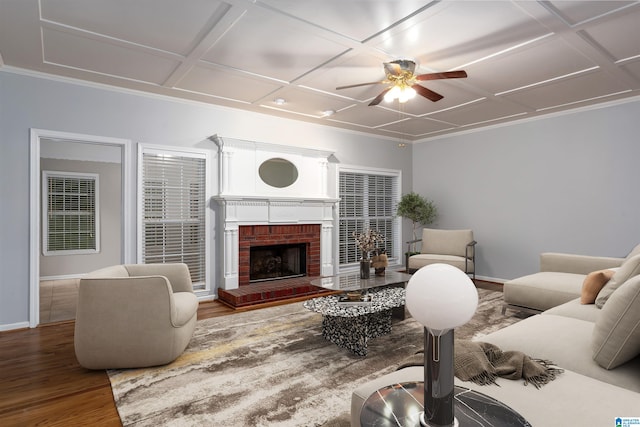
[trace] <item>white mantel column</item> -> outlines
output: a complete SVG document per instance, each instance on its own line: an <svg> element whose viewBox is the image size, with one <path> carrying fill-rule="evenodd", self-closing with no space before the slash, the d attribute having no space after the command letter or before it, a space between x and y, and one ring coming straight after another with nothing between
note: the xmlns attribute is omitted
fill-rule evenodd
<svg viewBox="0 0 640 427"><path fill-rule="evenodd" d="M220 189L221 194L226 194L229 192L230 174L230 170L233 154L233 152L227 151L223 151L221 157L221 163L222 163L220 168L221 172L220 185L221 191Z"/></svg>
<svg viewBox="0 0 640 427"><path fill-rule="evenodd" d="M334 270L333 253L333 226L332 222L323 222L321 229L320 243L321 251L321 269L320 274L323 276L331 276L335 274Z"/></svg>
<svg viewBox="0 0 640 427"><path fill-rule="evenodd" d="M328 172L328 161L324 159L320 160L319 159L320 169L320 177L319 182L320 186L319 190L321 195L322 194L324 195L328 194L328 178L327 180Z"/></svg>
<svg viewBox="0 0 640 427"><path fill-rule="evenodd" d="M226 290L235 289L239 288L239 245L238 224L234 222L226 222L224 225L224 244L223 253L224 261L223 284L222 288Z"/></svg>

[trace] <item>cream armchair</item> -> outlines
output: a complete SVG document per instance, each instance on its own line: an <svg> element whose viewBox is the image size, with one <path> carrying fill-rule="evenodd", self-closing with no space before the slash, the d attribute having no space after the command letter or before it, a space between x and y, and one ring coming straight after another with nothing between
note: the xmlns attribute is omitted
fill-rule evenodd
<svg viewBox="0 0 640 427"><path fill-rule="evenodd" d="M475 245L478 243L473 239L473 230L448 230L424 228L422 239L414 240L408 242L408 253L411 252L412 245L421 242L419 254L408 256L407 263L407 272L412 273L420 268L430 264L439 263L443 263L451 265L458 268L471 276L475 282Z"/></svg>
<svg viewBox="0 0 640 427"><path fill-rule="evenodd" d="M81 365L90 369L133 368L166 364L177 358L184 350L192 337L197 318L198 301L193 291L188 267L184 264L147 264L143 265L117 265L92 272L80 280L74 339L76 357Z"/></svg>

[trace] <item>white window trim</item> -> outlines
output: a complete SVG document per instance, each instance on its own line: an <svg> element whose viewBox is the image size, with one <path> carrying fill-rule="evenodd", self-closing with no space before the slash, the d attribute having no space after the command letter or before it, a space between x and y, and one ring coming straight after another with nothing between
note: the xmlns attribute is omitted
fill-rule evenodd
<svg viewBox="0 0 640 427"><path fill-rule="evenodd" d="M143 234L144 229L143 218L144 213L143 200L144 189L143 188L143 153L199 157L205 159L205 261L205 279L204 288L195 290L196 296L206 298L210 297L212 288L211 283L212 272L211 259L211 215L210 211L211 189L211 166L210 151L185 147L178 147L138 143L137 163L137 262L142 264L143 256L142 252L144 235Z"/></svg>
<svg viewBox="0 0 640 427"><path fill-rule="evenodd" d="M392 176L397 178L397 198L395 205L400 201L402 186L402 170L371 167L367 167L355 165L348 165L338 164L336 168L335 185L335 194L340 196L340 173L344 172L349 173ZM394 226L397 230L396 237L394 244L394 253L389 256L396 261L390 265L404 265L404 259L402 253L402 222L397 215L394 218ZM338 202L335 216L334 249L336 264L341 271L349 271L359 269L358 265L339 265L339 237L340 239L339 221L340 215Z"/></svg>
<svg viewBox="0 0 640 427"><path fill-rule="evenodd" d="M60 171L42 171L42 241L42 252L44 256L78 255L87 254L95 254L100 252L100 218L99 175L91 173L84 173ZM48 182L48 177L74 178L79 179L90 179L95 182L94 205L95 212L94 215L94 225L95 245L95 249L61 250L48 250L49 230L49 223Z"/></svg>

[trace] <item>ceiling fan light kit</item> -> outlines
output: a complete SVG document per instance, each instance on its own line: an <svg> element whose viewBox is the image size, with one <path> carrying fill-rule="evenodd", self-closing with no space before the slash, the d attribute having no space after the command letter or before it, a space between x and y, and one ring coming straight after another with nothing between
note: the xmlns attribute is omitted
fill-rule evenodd
<svg viewBox="0 0 640 427"><path fill-rule="evenodd" d="M389 84L390 86L385 89L368 104L370 106L378 105L383 99L387 102L392 102L397 99L400 103L404 103L413 98L418 94L434 102L443 98L443 96L417 83L418 81L457 78L467 78L467 73L463 70L432 73L417 75L414 74L416 65L414 61L410 60L396 60L384 64L386 79L378 82L363 83L345 86L337 87L337 90L369 85L380 84Z"/></svg>
<svg viewBox="0 0 640 427"><path fill-rule="evenodd" d="M385 102L392 102L397 99L400 103L404 103L411 99L415 97L417 93L416 90L409 86L402 84L395 84L384 96Z"/></svg>

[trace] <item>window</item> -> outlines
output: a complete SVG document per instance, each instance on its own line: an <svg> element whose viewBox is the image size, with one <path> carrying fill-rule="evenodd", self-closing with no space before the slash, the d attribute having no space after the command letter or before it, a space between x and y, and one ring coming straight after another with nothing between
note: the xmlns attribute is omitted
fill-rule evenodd
<svg viewBox="0 0 640 427"><path fill-rule="evenodd" d="M45 256L60 255L90 254L99 252L98 174L85 174L69 172L43 171L43 246Z"/></svg>
<svg viewBox="0 0 640 427"><path fill-rule="evenodd" d="M400 223L395 217L395 207L398 203L399 191L399 172L393 172L342 170L339 174L339 265L344 266L358 262L362 254L358 250L353 233L359 234L368 228L374 229L385 237L385 241L380 247L385 249L389 258L399 259L399 249Z"/></svg>
<svg viewBox="0 0 640 427"><path fill-rule="evenodd" d="M206 285L206 197L205 193L206 173L206 159L203 154L166 152L149 149L142 153L142 222L141 261L145 264L179 262L188 264L195 289L204 289Z"/></svg>

